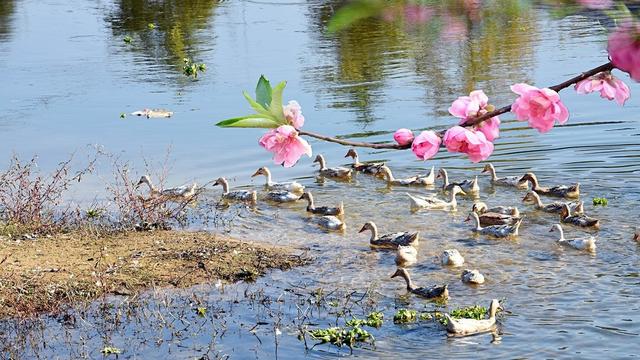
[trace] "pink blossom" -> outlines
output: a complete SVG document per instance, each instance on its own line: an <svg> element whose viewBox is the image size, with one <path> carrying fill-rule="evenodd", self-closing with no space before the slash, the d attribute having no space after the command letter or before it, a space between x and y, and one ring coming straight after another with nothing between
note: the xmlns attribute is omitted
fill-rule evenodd
<svg viewBox="0 0 640 360"><path fill-rule="evenodd" d="M588 9L601 10L610 8L613 4L613 0L578 0L577 2L583 7Z"/></svg>
<svg viewBox="0 0 640 360"><path fill-rule="evenodd" d="M528 120L530 126L542 133L549 132L553 127L556 120L563 125L568 120L569 114L567 109L560 99L559 94L555 91L548 88L541 89L522 83L511 85L511 90L521 96L511 105L511 111L515 113L518 120L523 121Z"/></svg>
<svg viewBox="0 0 640 360"><path fill-rule="evenodd" d="M300 105L295 100L291 100L286 106L283 106L283 111L285 118L294 128L299 129L303 126L305 119L302 113Z"/></svg>
<svg viewBox="0 0 640 360"><path fill-rule="evenodd" d="M412 147L412 151L419 159L424 160L430 159L432 157L439 151L440 145L442 140L440 138L435 132L431 131L423 131L413 140Z"/></svg>
<svg viewBox="0 0 640 360"><path fill-rule="evenodd" d="M410 24L421 24L425 23L430 20L433 16L435 12L433 8L423 5L409 4L404 7L404 11L405 21Z"/></svg>
<svg viewBox="0 0 640 360"><path fill-rule="evenodd" d="M578 94L586 94L598 91L600 92L601 97L610 100L615 100L619 105L623 105L630 95L630 90L626 84L621 80L615 77L609 72L602 72L591 77L581 81L574 86Z"/></svg>
<svg viewBox="0 0 640 360"><path fill-rule="evenodd" d="M483 133L479 131L475 131L459 126L455 126L447 130L443 138L446 147L449 152L455 152L466 153L472 162L478 162L487 159L492 153L494 149L494 146L492 142L488 141Z"/></svg>
<svg viewBox="0 0 640 360"><path fill-rule="evenodd" d="M274 153L274 162L277 164L282 164L286 167L292 167L298 161L301 156L305 154L310 157L312 155L312 151L311 147L306 140L298 136L298 133L294 127L289 125L281 125L280 127L270 130L259 139L259 144L267 150Z"/></svg>
<svg viewBox="0 0 640 360"><path fill-rule="evenodd" d="M409 144L413 141L414 137L414 136L411 130L405 128L401 128L396 131L393 136L395 141L400 145L405 145Z"/></svg>
<svg viewBox="0 0 640 360"><path fill-rule="evenodd" d="M488 98L482 90L476 90L471 92L469 96L463 96L454 101L449 109L449 111L452 115L461 119L459 126L475 118L493 110L493 106L488 104ZM498 117L493 117L475 126L477 130L481 131L489 141L493 141L499 137L499 129L500 121Z"/></svg>
<svg viewBox="0 0 640 360"><path fill-rule="evenodd" d="M636 81L640 81L640 23L628 21L621 25L609 36L608 43L608 49L609 55L614 66L619 69L629 73L632 79Z"/></svg>

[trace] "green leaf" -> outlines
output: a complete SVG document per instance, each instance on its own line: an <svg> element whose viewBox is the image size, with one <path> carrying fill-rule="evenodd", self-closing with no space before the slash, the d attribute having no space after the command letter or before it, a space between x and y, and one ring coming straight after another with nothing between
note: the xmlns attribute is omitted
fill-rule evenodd
<svg viewBox="0 0 640 360"><path fill-rule="evenodd" d="M272 97L269 109L271 113L280 124L286 124L286 120L284 116L283 109L283 92L286 85L286 81L282 81L272 89Z"/></svg>
<svg viewBox="0 0 640 360"><path fill-rule="evenodd" d="M243 90L243 94L246 99L254 110L258 113L270 118L273 118L273 116L269 110L259 103L257 102L252 98L248 92L244 91Z"/></svg>
<svg viewBox="0 0 640 360"><path fill-rule="evenodd" d="M343 6L335 12L329 21L327 27L327 31L330 33L334 33L349 27L359 21L374 16L379 15L385 7L391 6L383 0L358 0Z"/></svg>
<svg viewBox="0 0 640 360"><path fill-rule="evenodd" d="M216 126L223 127L253 128L277 128L280 124L270 118L266 118L263 114L253 114L251 115L224 120L217 123Z"/></svg>
<svg viewBox="0 0 640 360"><path fill-rule="evenodd" d="M256 102L261 105L265 108L269 107L272 100L272 89L269 81L262 74L258 81L256 88Z"/></svg>

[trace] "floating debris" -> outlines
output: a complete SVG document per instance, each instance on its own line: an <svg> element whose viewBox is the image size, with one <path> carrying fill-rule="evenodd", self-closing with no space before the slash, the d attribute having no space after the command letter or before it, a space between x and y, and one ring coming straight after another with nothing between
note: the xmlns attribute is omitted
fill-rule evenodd
<svg viewBox="0 0 640 360"><path fill-rule="evenodd" d="M192 60L188 58L184 58L183 61L184 64L182 68L183 74L186 76L193 77L195 80L198 76L199 72L206 72L206 64L202 63L198 63L192 62Z"/></svg>
<svg viewBox="0 0 640 360"><path fill-rule="evenodd" d="M152 30L156 28L156 25L153 23L148 23L147 28L148 26L148 29Z"/></svg>
<svg viewBox="0 0 640 360"><path fill-rule="evenodd" d="M134 39L130 36L128 35L124 37L123 40L126 44L131 44L133 40Z"/></svg>
<svg viewBox="0 0 640 360"><path fill-rule="evenodd" d="M606 198L602 197L603 198L593 198L593 200L592 201L594 206L599 206L597 205L606 206L608 205L608 201Z"/></svg>
<svg viewBox="0 0 640 360"><path fill-rule="evenodd" d="M117 355L122 353L122 350L118 348L114 347L112 347L106 346L108 347L104 347L101 351L102 354L107 355Z"/></svg>
<svg viewBox="0 0 640 360"><path fill-rule="evenodd" d="M131 113L131 115L138 116L144 116L148 118L168 118L173 116L173 112L163 109L151 109L145 108L145 109L137 111Z"/></svg>

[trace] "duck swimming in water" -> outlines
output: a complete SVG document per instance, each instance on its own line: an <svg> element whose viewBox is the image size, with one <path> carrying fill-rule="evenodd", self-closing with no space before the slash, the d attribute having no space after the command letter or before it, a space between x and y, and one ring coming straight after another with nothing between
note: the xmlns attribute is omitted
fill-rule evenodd
<svg viewBox="0 0 640 360"><path fill-rule="evenodd" d="M532 190L539 194L547 195L551 196L569 198L578 198L580 193L580 182L572 185L559 185L551 187L544 187L540 186L538 180L536 176L533 172L528 172L519 180L524 181L529 181L532 186Z"/></svg>
<svg viewBox="0 0 640 360"><path fill-rule="evenodd" d="M409 274L407 270L403 268L398 268L396 272L390 277L393 278L400 276L405 279L407 290L410 292L421 297L429 299L438 298L448 298L449 294L447 284L439 286L425 287L416 287L412 282Z"/></svg>

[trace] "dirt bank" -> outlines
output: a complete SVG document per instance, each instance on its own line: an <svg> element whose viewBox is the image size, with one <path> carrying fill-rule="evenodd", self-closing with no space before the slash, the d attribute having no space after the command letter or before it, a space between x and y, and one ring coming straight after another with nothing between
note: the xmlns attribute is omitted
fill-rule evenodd
<svg viewBox="0 0 640 360"><path fill-rule="evenodd" d="M166 232L129 233L97 238L74 234L68 234L45 238L16 240L0 236L0 318L14 316L29 316L42 313L55 313L73 302L92 300L107 294L132 295L152 287L186 287L197 284L251 280L263 274L270 269L286 269L303 264L307 261L299 255L301 251L291 248L270 246L237 240L214 234L164 231Z"/></svg>

